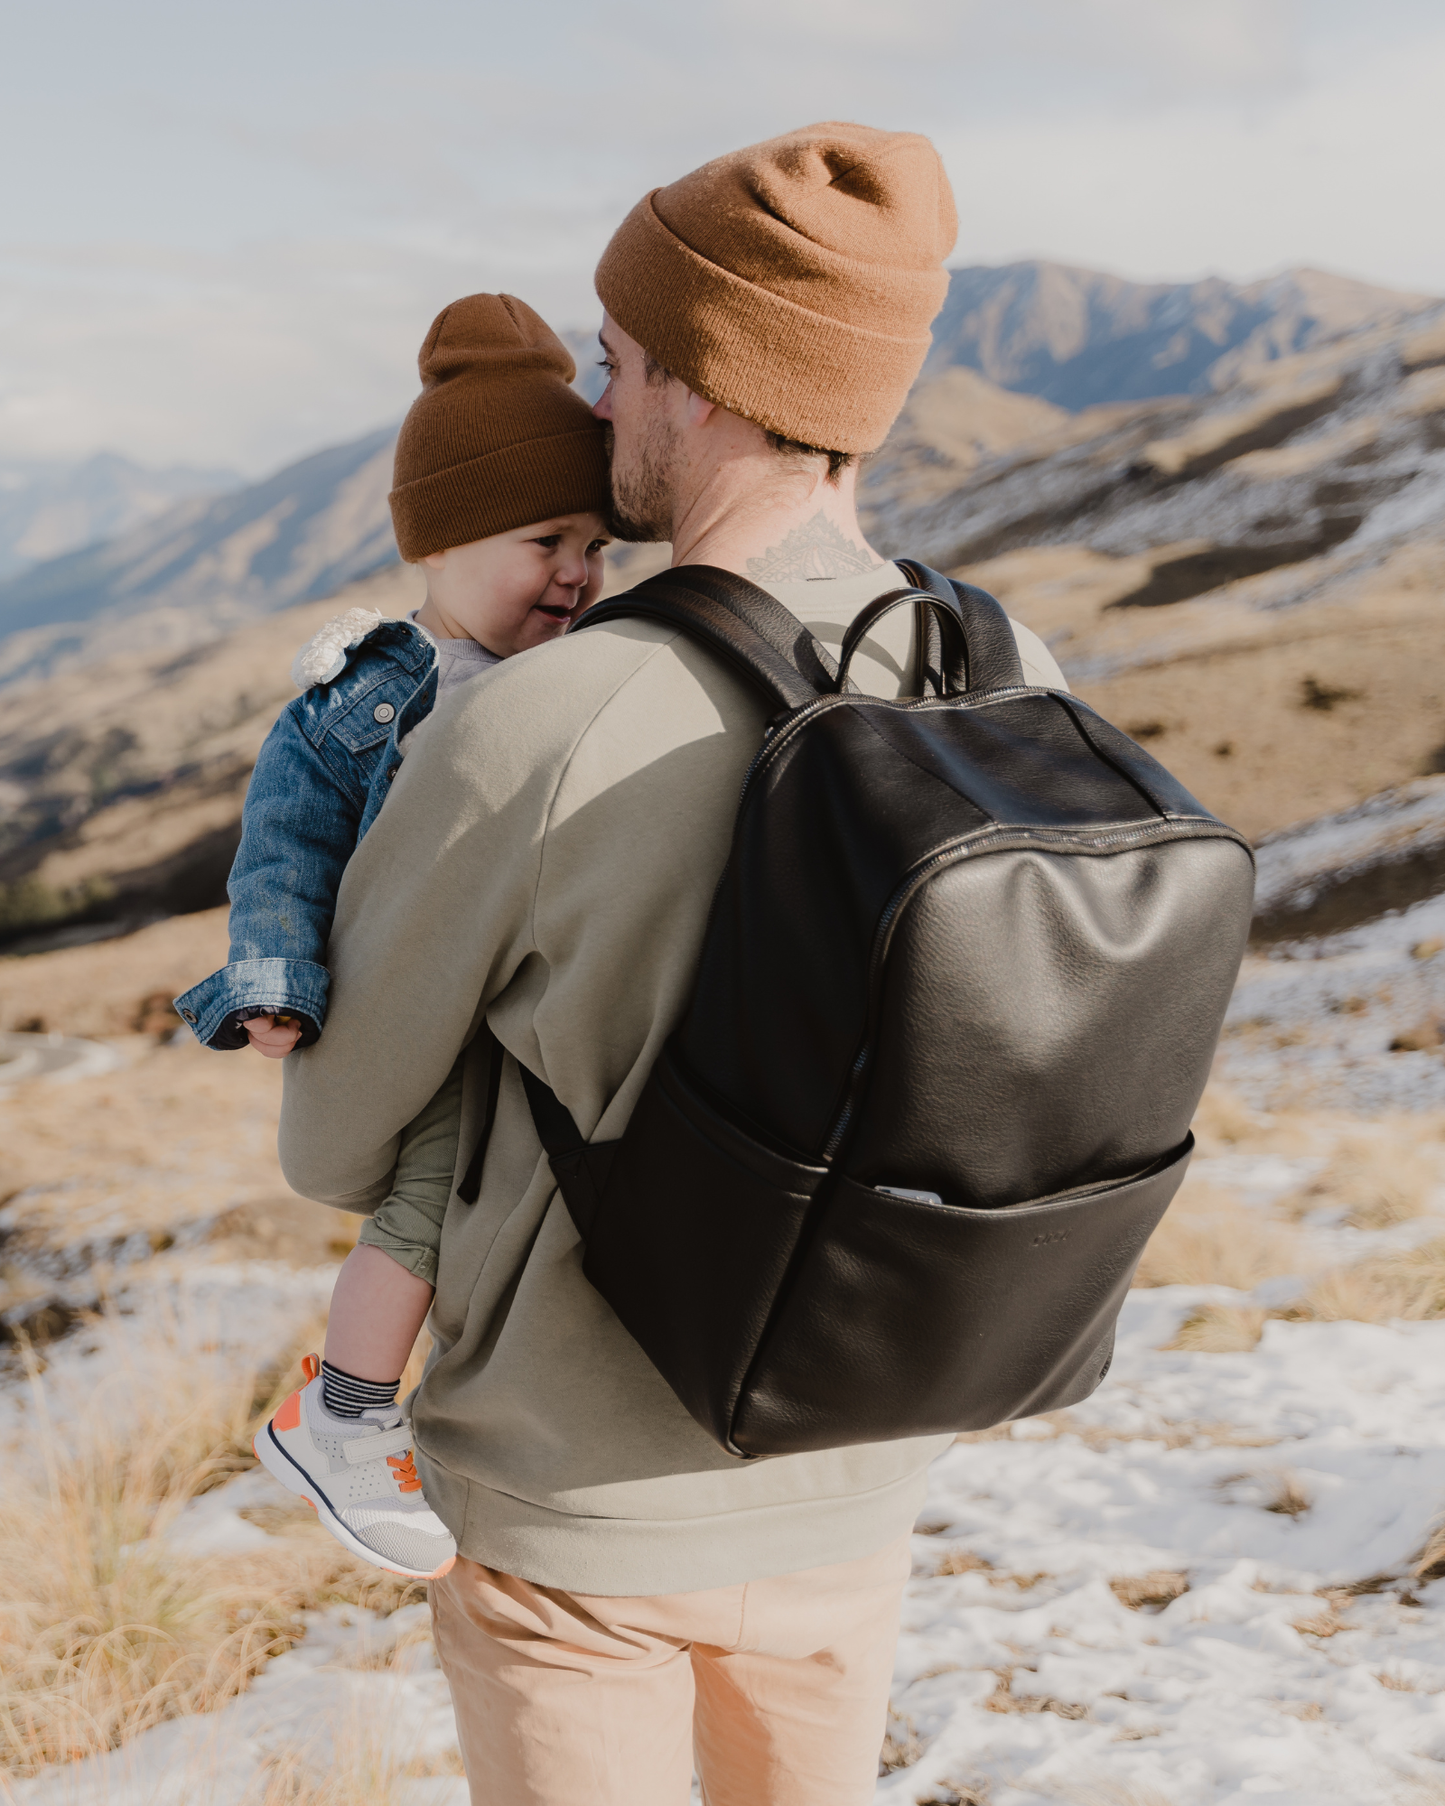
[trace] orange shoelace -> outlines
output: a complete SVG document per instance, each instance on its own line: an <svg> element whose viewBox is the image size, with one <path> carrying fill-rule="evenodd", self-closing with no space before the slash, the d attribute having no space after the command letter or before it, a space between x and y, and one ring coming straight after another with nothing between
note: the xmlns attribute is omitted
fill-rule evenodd
<svg viewBox="0 0 1445 1806"><path fill-rule="evenodd" d="M387 1457L387 1464L396 1472L400 1489L403 1493L421 1491L421 1482L416 1471L412 1452L408 1451L404 1457Z"/></svg>

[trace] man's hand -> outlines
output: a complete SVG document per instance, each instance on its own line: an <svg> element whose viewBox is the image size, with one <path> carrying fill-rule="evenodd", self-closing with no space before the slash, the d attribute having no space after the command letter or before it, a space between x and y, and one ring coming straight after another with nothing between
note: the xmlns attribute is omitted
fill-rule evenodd
<svg viewBox="0 0 1445 1806"><path fill-rule="evenodd" d="M265 1057L280 1060L291 1052L300 1036L300 1025L291 1017L266 1015L249 1019L243 1025L251 1046Z"/></svg>

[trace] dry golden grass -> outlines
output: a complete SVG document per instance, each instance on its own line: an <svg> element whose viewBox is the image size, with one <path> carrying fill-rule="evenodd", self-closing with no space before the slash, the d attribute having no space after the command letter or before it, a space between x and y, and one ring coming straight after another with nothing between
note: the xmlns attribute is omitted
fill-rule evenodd
<svg viewBox="0 0 1445 1806"><path fill-rule="evenodd" d="M123 1036L135 1030L145 1000L160 993L172 998L226 961L228 911L223 907L164 920L129 935L86 945L22 957L0 957L0 1029L37 1025L46 1030L81 1036ZM227 1056L216 1064L234 1067L235 1056ZM170 1016L169 1029L179 1028L179 1018Z"/></svg>
<svg viewBox="0 0 1445 1806"><path fill-rule="evenodd" d="M1306 1189L1281 1202L1280 1209L1297 1218L1324 1206L1343 1207L1345 1223L1363 1230L1378 1230L1422 1216L1439 1179L1437 1163L1424 1151L1420 1128L1393 1121L1376 1134L1352 1134L1341 1139L1328 1163Z"/></svg>
<svg viewBox="0 0 1445 1806"><path fill-rule="evenodd" d="M265 1197L307 1209L286 1187L275 1151L282 1065L242 1052L218 1055L191 1043L160 1047L140 1036L122 1044L129 1064L114 1072L59 1085L40 1079L15 1086L0 1102L0 1192L28 1191L9 1213L13 1230L42 1237L51 1248L116 1230L172 1229L187 1221L219 1213L241 1200Z"/></svg>
<svg viewBox="0 0 1445 1806"><path fill-rule="evenodd" d="M1237 1095L1218 1083L1212 1082L1206 1087L1192 1125L1200 1152L1207 1155L1234 1150L1241 1143L1257 1139L1262 1126L1260 1116L1248 1108Z"/></svg>
<svg viewBox="0 0 1445 1806"><path fill-rule="evenodd" d="M1424 1581L1445 1578L1445 1522L1433 1530L1420 1556L1412 1568L1413 1579Z"/></svg>
<svg viewBox="0 0 1445 1806"><path fill-rule="evenodd" d="M1264 1309L1207 1303L1186 1317L1173 1338L1163 1346L1167 1349L1203 1353L1251 1352L1259 1342L1266 1316Z"/></svg>
<svg viewBox="0 0 1445 1806"><path fill-rule="evenodd" d="M1301 1479L1289 1469L1281 1467L1271 1470L1243 1471L1225 1475L1215 1480L1214 1489L1227 1503L1251 1505L1271 1513L1297 1518L1312 1508L1313 1499Z"/></svg>
<svg viewBox="0 0 1445 1806"><path fill-rule="evenodd" d="M984 1702L984 1710L1001 1714L1022 1714L1049 1713L1068 1720L1080 1720L1089 1717L1088 1707L1080 1703L1062 1701L1050 1696L1014 1692L1012 1683L1015 1673L1020 1671L1010 1666L995 1670L997 1682L994 1692ZM1023 1670L1030 1674L1034 1670Z"/></svg>
<svg viewBox="0 0 1445 1806"><path fill-rule="evenodd" d="M411 1762L371 1724L359 1721L339 1727L323 1763L302 1749L282 1752L270 1763L260 1790L254 1795L254 1806L399 1806L407 1781L424 1776L462 1773L460 1761Z"/></svg>
<svg viewBox="0 0 1445 1806"><path fill-rule="evenodd" d="M314 1524L257 1555L204 1557L173 1547L164 1535L188 1502L252 1463L250 1436L298 1380L299 1354L319 1341L319 1327L311 1323L290 1353L269 1372L230 1371L185 1356L191 1340L177 1324L164 1388L154 1387L154 1346L144 1371L113 1370L93 1392L83 1416L54 1423L38 1362L31 1358L32 1424L24 1446L7 1459L0 1529L6 1560L0 1568L0 1766L15 1775L100 1753L165 1718L214 1709L244 1689L264 1662L299 1637L301 1608L346 1600L388 1612L420 1590L354 1560Z"/></svg>
<svg viewBox="0 0 1445 1806"><path fill-rule="evenodd" d="M1121 1604L1132 1610L1159 1609L1171 1603L1190 1589L1187 1573L1168 1571L1154 1571L1142 1576L1120 1577L1109 1580L1110 1589Z"/></svg>
<svg viewBox="0 0 1445 1806"><path fill-rule="evenodd" d="M1352 1320L1378 1323L1431 1320L1445 1316L1445 1238L1408 1250L1379 1256L1354 1265L1325 1272L1312 1282L1298 1305L1280 1314L1296 1320L1331 1322Z"/></svg>
<svg viewBox="0 0 1445 1806"><path fill-rule="evenodd" d="M935 1577L954 1576L972 1572L993 1572L992 1565L970 1549L957 1548L947 1551L934 1571Z"/></svg>
<svg viewBox="0 0 1445 1806"><path fill-rule="evenodd" d="M1281 1469L1271 1477L1271 1483L1263 1507L1267 1512L1297 1518L1312 1508L1312 1497L1298 1476L1286 1469Z"/></svg>
<svg viewBox="0 0 1445 1806"><path fill-rule="evenodd" d="M880 1776L914 1765L921 1757L926 1747L919 1735L914 1721L911 1717L897 1713L890 1707L887 1727L879 1759Z"/></svg>
<svg viewBox="0 0 1445 1806"><path fill-rule="evenodd" d="M1302 1254L1298 1236L1263 1213L1242 1206L1231 1195L1205 1184L1187 1181L1147 1246L1135 1282L1139 1286L1188 1285L1222 1285L1247 1292L1266 1278L1299 1270Z"/></svg>
<svg viewBox="0 0 1445 1806"><path fill-rule="evenodd" d="M1053 1790L1054 1797L1070 1806L1174 1806L1174 1801L1151 1787L1128 1784L1106 1779L1062 1784Z"/></svg>
<svg viewBox="0 0 1445 1806"><path fill-rule="evenodd" d="M989 1806L993 1796L988 1780L977 1780L970 1782L945 1781L934 1784L928 1793L918 1797L917 1806Z"/></svg>

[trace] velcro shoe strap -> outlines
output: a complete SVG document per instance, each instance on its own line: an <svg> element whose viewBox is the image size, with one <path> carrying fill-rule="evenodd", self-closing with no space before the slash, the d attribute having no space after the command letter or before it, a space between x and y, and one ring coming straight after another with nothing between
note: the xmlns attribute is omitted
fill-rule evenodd
<svg viewBox="0 0 1445 1806"><path fill-rule="evenodd" d="M350 1463L359 1464L386 1457L408 1453L414 1444L409 1424L404 1423L393 1430L381 1432L373 1436L360 1436L348 1439L344 1446L345 1459Z"/></svg>

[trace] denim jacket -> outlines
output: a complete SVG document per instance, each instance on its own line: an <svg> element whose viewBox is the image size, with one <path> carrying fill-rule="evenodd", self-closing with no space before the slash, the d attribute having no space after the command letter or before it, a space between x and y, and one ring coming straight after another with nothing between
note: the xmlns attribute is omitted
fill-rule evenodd
<svg viewBox="0 0 1445 1806"><path fill-rule="evenodd" d="M438 690L437 654L430 636L412 623L353 609L322 630L297 658L292 676L310 686L283 711L261 749L244 801L241 842L228 880L230 945L228 964L176 999L176 1009L204 1045L228 1051L248 1044L237 1011L282 1010L302 1019L301 1047L315 1042L325 1021L330 975L324 963L342 871L379 810L402 761L399 741L432 711Z"/></svg>

